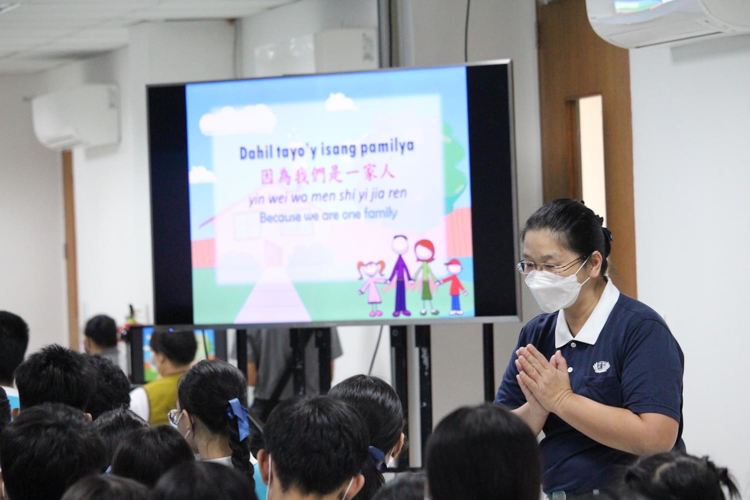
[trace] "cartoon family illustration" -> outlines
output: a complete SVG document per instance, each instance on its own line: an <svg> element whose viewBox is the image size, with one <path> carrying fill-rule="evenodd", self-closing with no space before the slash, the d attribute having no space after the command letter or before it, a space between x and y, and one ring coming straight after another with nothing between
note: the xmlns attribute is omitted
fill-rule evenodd
<svg viewBox="0 0 750 500"><path fill-rule="evenodd" d="M407 286L411 289L418 288L421 294L422 306L420 314L424 316L428 313L438 316L439 312L433 305L433 295L440 285L450 282L451 307L450 315L463 315L460 303L460 294L469 295L458 277L462 270L462 266L459 260L454 258L445 264L449 276L441 280L436 277L429 264L434 261L435 247L431 241L424 239L418 241L414 247L416 260L421 264L412 277L403 257L409 250L408 238L403 235L395 235L392 244L392 250L398 256L389 279L384 278L385 261L358 263L357 267L361 280L365 278L365 283L359 290L360 295L367 293L368 304L371 306L370 317L382 317L383 311L377 309L382 302L378 284L388 284L382 291L388 291L395 286L396 294L393 317L412 316L406 305L406 292Z"/></svg>

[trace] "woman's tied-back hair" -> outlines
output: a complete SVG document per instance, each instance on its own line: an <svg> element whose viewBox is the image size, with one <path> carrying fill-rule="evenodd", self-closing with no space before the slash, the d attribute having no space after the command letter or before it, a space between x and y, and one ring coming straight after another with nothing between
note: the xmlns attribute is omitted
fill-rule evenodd
<svg viewBox="0 0 750 500"><path fill-rule="evenodd" d="M590 256L594 251L598 251L603 257L601 275L604 279L608 268L608 258L611 252L612 233L603 226L603 219L597 215L581 201L570 199L557 199L542 206L528 219L521 233L522 241L528 231L549 230L562 246L581 256Z"/></svg>

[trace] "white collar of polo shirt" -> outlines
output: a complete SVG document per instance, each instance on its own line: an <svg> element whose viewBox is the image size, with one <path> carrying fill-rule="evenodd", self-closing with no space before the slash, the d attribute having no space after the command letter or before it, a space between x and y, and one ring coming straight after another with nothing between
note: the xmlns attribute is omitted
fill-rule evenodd
<svg viewBox="0 0 750 500"><path fill-rule="evenodd" d="M566 320L564 310L559 310L555 332L555 343L556 349L563 347L572 341L581 342L591 345L595 344L600 334L619 298L620 293L610 279L609 279L597 305L588 319L577 335L573 338Z"/></svg>

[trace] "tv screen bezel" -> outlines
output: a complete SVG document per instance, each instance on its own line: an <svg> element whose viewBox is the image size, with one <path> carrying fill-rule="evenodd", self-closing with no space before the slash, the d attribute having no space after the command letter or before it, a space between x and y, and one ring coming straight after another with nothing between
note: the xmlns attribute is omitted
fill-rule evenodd
<svg viewBox="0 0 750 500"><path fill-rule="evenodd" d="M515 323L521 320L521 285L519 273L512 268L519 255L515 138L513 94L512 62L506 59L460 64L424 67L390 68L361 71L202 81L149 85L146 89L147 104L153 276L154 324L163 327L204 329L259 328L313 328L343 326L479 323ZM447 318L438 318L413 315L407 319L384 316L374 320L242 324L236 323L194 323L193 308L188 169L187 117L183 112L181 126L175 126L173 118L176 112L163 113L165 106L177 111L186 109L185 88L188 84L314 77L329 75L434 69L467 67L467 105L469 109L469 127L479 122L473 118L470 101L478 96L469 89L469 75L472 68L501 68L508 76L498 84L506 89L507 99L500 103L507 111L507 123L502 116L496 117L509 132L497 141L508 161L507 186L500 186L510 191L510 198L505 200L504 207L511 211L512 229L500 228L507 239L500 241L496 238L483 238L498 244L504 253L512 253L512 262L506 261L513 274L512 286L503 290L504 295L513 297L504 301L513 305L507 314L477 315L470 317L458 316ZM469 144L472 198L472 227L481 220L491 219L493 215L474 209L489 201L475 198L475 189L482 189L472 166L482 152L487 153L489 142L477 151L475 141L484 132L469 130ZM477 245L477 231L473 231L474 256L492 251L485 245ZM154 168L154 164L169 163L174 171L166 172L164 167ZM501 267L506 280L510 275L506 267ZM493 117L483 116L486 121Z"/></svg>

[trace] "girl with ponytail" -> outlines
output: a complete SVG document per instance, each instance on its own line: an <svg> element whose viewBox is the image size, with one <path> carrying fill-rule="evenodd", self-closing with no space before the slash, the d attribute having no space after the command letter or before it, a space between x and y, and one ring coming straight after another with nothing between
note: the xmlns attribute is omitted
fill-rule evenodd
<svg viewBox="0 0 750 500"><path fill-rule="evenodd" d="M400 400L392 387L379 378L363 375L357 375L347 379L333 387L329 392L329 396L347 403L361 415L368 429L370 437L370 458L361 470L366 480L364 486L354 498L356 500L370 500L384 484L383 472L387 469L389 461L396 458L403 450L405 438L403 431L404 417Z"/></svg>
<svg viewBox="0 0 750 500"><path fill-rule="evenodd" d="M247 476L254 486L259 498L265 498L265 487L257 474L253 464L257 463L250 453L249 444L250 427L247 406L247 382L241 371L226 362L218 360L204 360L193 366L181 379L178 389L178 407L169 417L203 461L220 463L232 467Z"/></svg>

